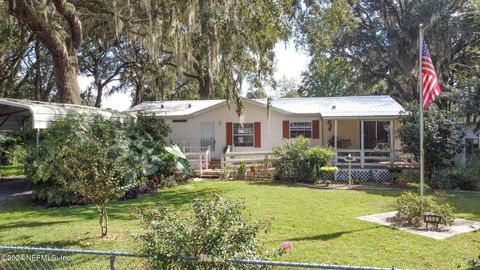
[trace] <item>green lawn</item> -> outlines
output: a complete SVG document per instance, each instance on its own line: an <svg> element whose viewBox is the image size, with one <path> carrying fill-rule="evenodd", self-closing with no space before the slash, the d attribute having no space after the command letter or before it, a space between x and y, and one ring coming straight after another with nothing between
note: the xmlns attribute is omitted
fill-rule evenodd
<svg viewBox="0 0 480 270"><path fill-rule="evenodd" d="M22 175L24 174L24 170L23 165L19 164L15 164L13 165L0 165L0 176L4 177L5 176L11 176Z"/></svg>
<svg viewBox="0 0 480 270"><path fill-rule="evenodd" d="M112 203L109 210L111 220L110 232L117 240L98 240L99 230L95 206L53 209L44 209L19 199L6 203L7 209L0 213L0 239L1 244L98 249L114 249L128 251L135 251L137 246L130 235L140 231L138 222L130 216L130 208L164 203L168 203L186 209L193 198L217 190L233 198L241 198L245 200L248 211L253 219L273 219L268 233L261 236L261 240L265 248L275 247L284 241L291 241L295 247L281 260L385 267L393 266L412 269L454 269L463 262L463 258L480 255L480 232L459 235L446 240L439 241L354 219L359 216L393 210L394 202L400 192L373 191L322 190L289 185L238 182L208 181L206 182L192 182L172 188L135 200ZM451 193L448 198L455 207L457 216L480 221L480 194L471 194Z"/></svg>

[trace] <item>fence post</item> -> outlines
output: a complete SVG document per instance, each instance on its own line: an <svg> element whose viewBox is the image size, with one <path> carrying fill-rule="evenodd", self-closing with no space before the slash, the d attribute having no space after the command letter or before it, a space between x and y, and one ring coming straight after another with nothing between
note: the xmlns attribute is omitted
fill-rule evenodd
<svg viewBox="0 0 480 270"><path fill-rule="evenodd" d="M116 268L115 264L116 260L115 255L112 254L110 257L110 270L115 270Z"/></svg>

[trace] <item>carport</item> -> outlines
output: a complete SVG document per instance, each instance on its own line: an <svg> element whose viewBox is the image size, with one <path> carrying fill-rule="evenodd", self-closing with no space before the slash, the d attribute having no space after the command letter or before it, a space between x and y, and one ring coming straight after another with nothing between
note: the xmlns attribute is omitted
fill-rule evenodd
<svg viewBox="0 0 480 270"><path fill-rule="evenodd" d="M135 115L130 113L121 112L109 109L102 109L94 107L79 105L44 102L18 99L0 98L0 131L6 131L19 130L31 124L32 128L36 130L37 138L37 142L38 144L40 130L48 128L59 118L71 114L78 114L83 116L88 119L99 115L106 119L117 120L123 123L131 121L135 119Z"/></svg>

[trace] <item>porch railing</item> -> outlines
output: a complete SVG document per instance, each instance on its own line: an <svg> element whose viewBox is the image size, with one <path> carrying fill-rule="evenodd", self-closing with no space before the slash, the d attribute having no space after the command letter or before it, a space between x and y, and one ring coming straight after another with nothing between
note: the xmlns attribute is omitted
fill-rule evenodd
<svg viewBox="0 0 480 270"><path fill-rule="evenodd" d="M183 146L182 149L190 164L194 170L198 170L201 176L202 174L204 169L208 169L211 159L211 147L209 146L205 148L206 147L197 147Z"/></svg>
<svg viewBox="0 0 480 270"><path fill-rule="evenodd" d="M234 167L238 166L243 161L246 165L257 164L268 164L272 160L273 156L271 151L263 151L241 152L232 152L230 147L227 147L226 153L222 155L221 162L221 168L223 169L226 167Z"/></svg>

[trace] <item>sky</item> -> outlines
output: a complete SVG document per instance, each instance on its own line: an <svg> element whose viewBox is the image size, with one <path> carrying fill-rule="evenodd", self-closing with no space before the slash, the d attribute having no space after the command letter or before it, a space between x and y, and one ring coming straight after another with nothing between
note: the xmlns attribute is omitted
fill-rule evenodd
<svg viewBox="0 0 480 270"><path fill-rule="evenodd" d="M280 42L275 47L276 58L277 57L274 77L277 81L285 77L288 79L294 79L299 83L301 79L301 74L307 67L310 58L302 52L297 50L292 42ZM121 111L128 109L131 106L132 98L130 93L116 93L109 96L104 95L102 98L102 108L109 108ZM83 76L79 76L78 80L82 91L86 90L86 89L93 79Z"/></svg>

